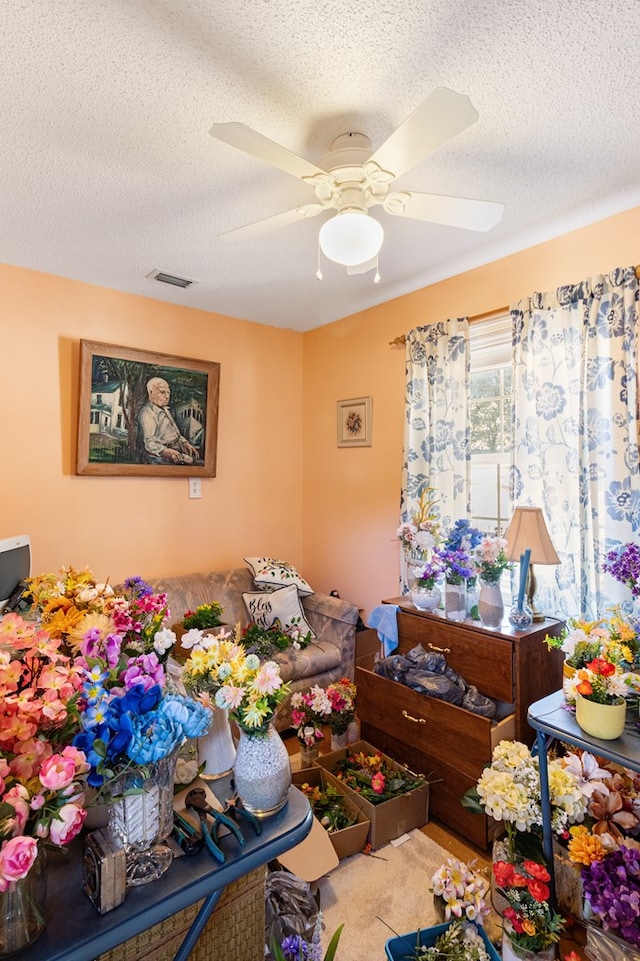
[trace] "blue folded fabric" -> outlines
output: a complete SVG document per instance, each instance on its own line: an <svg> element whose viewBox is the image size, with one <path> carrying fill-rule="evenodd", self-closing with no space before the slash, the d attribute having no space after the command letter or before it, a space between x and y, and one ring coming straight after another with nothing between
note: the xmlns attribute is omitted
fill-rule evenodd
<svg viewBox="0 0 640 961"><path fill-rule="evenodd" d="M374 608L370 613L368 626L377 630L378 636L382 644L384 656L388 656L398 645L397 613L399 609L397 605L383 604Z"/></svg>

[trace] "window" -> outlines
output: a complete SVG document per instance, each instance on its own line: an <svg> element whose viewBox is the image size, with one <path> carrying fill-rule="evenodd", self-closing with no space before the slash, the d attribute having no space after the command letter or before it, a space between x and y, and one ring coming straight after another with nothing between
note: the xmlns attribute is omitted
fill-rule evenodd
<svg viewBox="0 0 640 961"><path fill-rule="evenodd" d="M493 533L504 533L513 511L509 493L509 472L512 443L511 400L512 385L511 326L510 315L506 314L471 324L470 335L471 367L470 383L471 465L470 471L472 524L482 530Z"/></svg>

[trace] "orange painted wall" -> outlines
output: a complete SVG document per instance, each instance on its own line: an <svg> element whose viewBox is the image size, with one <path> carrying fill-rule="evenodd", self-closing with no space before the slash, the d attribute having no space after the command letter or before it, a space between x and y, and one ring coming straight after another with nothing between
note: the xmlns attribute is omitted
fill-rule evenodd
<svg viewBox="0 0 640 961"><path fill-rule="evenodd" d="M640 207L611 218L309 332L304 336L304 539L305 577L320 590L334 589L364 610L364 619L381 600L398 594L399 550L394 534L398 525L402 456L404 397L404 347L389 347L389 341L415 327L454 316L473 315L512 304L536 290L546 291L622 265L640 262ZM373 445L369 448L337 448L337 400L368 395L373 399Z"/></svg>
<svg viewBox="0 0 640 961"><path fill-rule="evenodd" d="M57 569L62 565L89 566L98 577L116 581L132 573L147 576L242 566L244 555L272 553L302 565L302 335L114 291L5 265L0 267L2 298L0 381L0 538L25 533L32 537L33 573ZM74 475L79 370L80 338L221 362L217 478L202 478L202 500L188 500L188 479L165 477L83 477Z"/></svg>
<svg viewBox="0 0 640 961"><path fill-rule="evenodd" d="M0 437L2 442L0 493L0 537L26 532L32 536L34 573L64 565L90 566L99 577L151 576L241 565L244 555L269 553L297 564L318 591L335 590L362 608L365 616L383 598L397 594L399 550L394 535L398 522L403 430L404 349L388 343L413 327L452 316L479 313L512 303L535 290L545 290L639 260L640 207L302 335L0 264L2 307L0 351ZM170 478L80 477L74 473L80 342L82 338L221 362L218 477L202 480L203 499L188 500L187 480ZM337 400L365 395L373 397L373 447L337 448Z"/></svg>

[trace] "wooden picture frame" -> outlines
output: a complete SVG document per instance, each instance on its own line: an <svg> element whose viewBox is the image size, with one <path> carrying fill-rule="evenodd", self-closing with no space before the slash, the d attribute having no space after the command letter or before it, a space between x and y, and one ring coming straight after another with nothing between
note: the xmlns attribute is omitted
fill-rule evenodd
<svg viewBox="0 0 640 961"><path fill-rule="evenodd" d="M121 475L207 477L216 477L220 363L180 357L86 340L80 340L80 381L76 473L82 475Z"/></svg>
<svg viewBox="0 0 640 961"><path fill-rule="evenodd" d="M372 403L371 396L337 401L337 447L363 447L372 445L372 415L371 411Z"/></svg>

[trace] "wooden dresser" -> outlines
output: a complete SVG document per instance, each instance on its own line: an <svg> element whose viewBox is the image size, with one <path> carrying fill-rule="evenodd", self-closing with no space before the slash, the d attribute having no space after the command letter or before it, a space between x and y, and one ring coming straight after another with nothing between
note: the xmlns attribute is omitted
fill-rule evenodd
<svg viewBox="0 0 640 961"><path fill-rule="evenodd" d="M490 720L446 702L414 691L404 685L374 674L370 665L356 667L357 711L361 724L361 737L415 771L428 776L431 782L430 809L433 815L482 849L488 849L495 824L491 819L468 812L459 802L462 794L475 784L484 766L490 761L493 748L501 739L519 740L531 745L536 734L526 721L529 704L562 687L562 653L548 650L544 641L545 635L561 633L563 622L545 620L524 631L513 631L505 617L501 630L488 630L475 621L452 622L442 612L419 612L406 597L385 601L398 606L398 653L405 653L418 644L444 654L448 664L467 682L498 703L496 718Z"/></svg>

